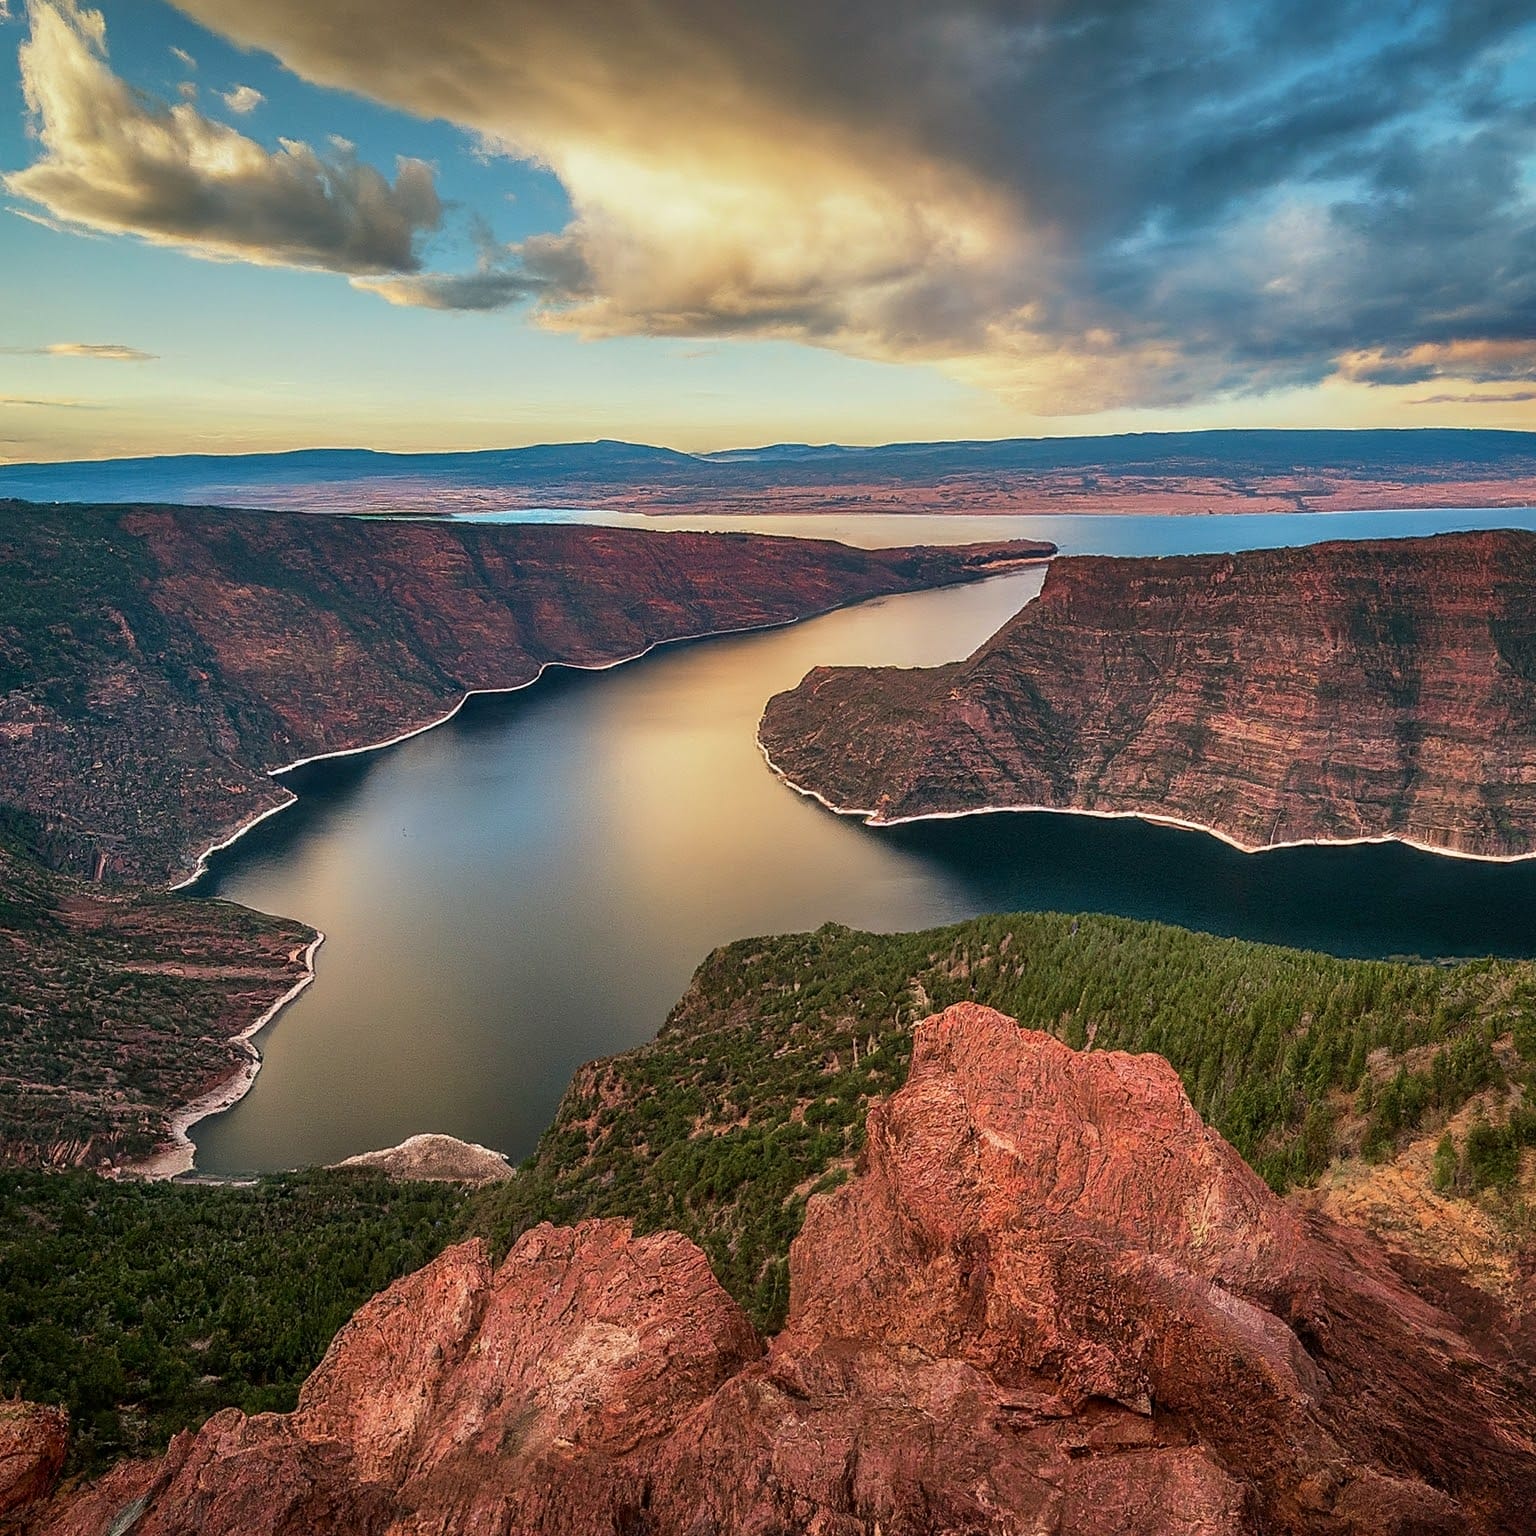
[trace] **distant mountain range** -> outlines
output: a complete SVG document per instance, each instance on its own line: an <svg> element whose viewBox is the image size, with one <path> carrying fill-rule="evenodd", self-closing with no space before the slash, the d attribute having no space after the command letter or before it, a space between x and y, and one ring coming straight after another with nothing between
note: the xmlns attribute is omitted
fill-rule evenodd
<svg viewBox="0 0 1536 1536"><path fill-rule="evenodd" d="M343 448L245 455L194 455L0 466L0 495L32 500L257 505L315 510L444 511L520 507L575 507L641 511L879 511L946 512L1334 510L1349 507L1536 504L1536 433L1450 429L1412 430L1240 430L893 444L875 447L782 444L698 454L608 440L468 452L403 454Z"/></svg>

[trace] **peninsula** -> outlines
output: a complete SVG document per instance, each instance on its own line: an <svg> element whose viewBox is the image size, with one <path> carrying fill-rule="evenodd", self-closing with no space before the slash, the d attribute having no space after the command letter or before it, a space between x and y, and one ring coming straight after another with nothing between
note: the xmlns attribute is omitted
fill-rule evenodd
<svg viewBox="0 0 1536 1536"><path fill-rule="evenodd" d="M1536 534L1500 531L1208 556L1147 559L1071 558L1054 563L1041 594L967 660L931 669L820 668L768 704L758 736L771 765L796 788L874 824L1006 810L1048 810L1137 817L1207 830L1248 851L1295 844L1396 840L1442 853L1497 860L1536 856Z"/></svg>

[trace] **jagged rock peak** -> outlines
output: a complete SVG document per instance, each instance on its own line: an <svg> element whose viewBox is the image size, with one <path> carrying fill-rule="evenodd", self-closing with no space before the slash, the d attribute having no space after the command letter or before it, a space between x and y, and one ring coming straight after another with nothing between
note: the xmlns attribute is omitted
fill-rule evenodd
<svg viewBox="0 0 1536 1536"><path fill-rule="evenodd" d="M459 1245L368 1303L339 1334L290 1416L221 1413L154 1463L131 1464L38 1515L39 1536L101 1536L130 1518L133 1536L450 1536L752 1533L881 1536L1032 1532L1047 1536L1462 1536L1517 1536L1536 1501L1536 1398L1531 1371L1490 1333L1486 1306L1476 1336L1441 1302L1410 1286L1372 1239L1292 1210L1198 1119L1173 1071L1158 1057L1074 1051L991 1010L963 1003L918 1026L909 1084L870 1113L866 1159L855 1179L813 1203L792 1252L790 1322L765 1350L696 1247L675 1233L638 1236L620 1220L530 1229L495 1270L478 1241Z"/></svg>

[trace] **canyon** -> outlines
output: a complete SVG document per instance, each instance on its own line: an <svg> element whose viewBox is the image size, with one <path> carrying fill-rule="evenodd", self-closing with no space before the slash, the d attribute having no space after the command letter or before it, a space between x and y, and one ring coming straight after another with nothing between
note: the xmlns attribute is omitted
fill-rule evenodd
<svg viewBox="0 0 1536 1536"><path fill-rule="evenodd" d="M740 535L665 534L567 526L467 526L164 507L54 507L7 503L0 507L0 799L21 836L54 865L99 879L154 883L194 876L203 853L294 798L271 774L304 759L358 750L423 729L451 713L469 692L512 690L534 682L546 666L604 668L670 641L788 622L874 596L983 579L1050 555L1052 545L1024 542L866 552L835 543Z"/></svg>
<svg viewBox="0 0 1536 1536"><path fill-rule="evenodd" d="M1011 809L1135 816L1208 830L1249 851L1307 842L1400 841L1433 851L1487 859L1526 858L1536 851L1536 536L1498 531L1210 556L1115 560L1079 556L1054 563L1041 594L967 660L931 669L817 669L766 706L759 743L782 777L832 808L879 824Z"/></svg>
<svg viewBox="0 0 1536 1536"><path fill-rule="evenodd" d="M1046 557L1052 546L1026 542L943 549L864 551L829 542L558 527L480 527L163 507L108 508L0 503L0 1165L187 1168L192 1153L183 1133L189 1118L237 1099L256 1069L247 1036L312 975L315 930L230 905L170 897L154 888L195 876L204 853L295 799L273 772L299 759L355 751L426 728L452 713L470 691L524 688L550 666L606 668L668 641L788 622L873 596L981 579Z"/></svg>
<svg viewBox="0 0 1536 1536"><path fill-rule="evenodd" d="M688 1239L610 1219L528 1229L497 1264L479 1239L457 1245L365 1305L337 1337L289 1415L222 1412L153 1461L125 1463L93 1483L41 1497L56 1460L53 1423L39 1424L37 1455L11 1454L28 1536L299 1534L403 1536L408 1533L815 1531L830 1536L910 1536L937 1531L1236 1536L1283 1533L1510 1533L1524 1530L1536 1484L1536 1400L1526 1323L1447 1273L1407 1262L1371 1237L1276 1196L1196 1114L1173 1071L1156 1056L1074 1050L987 1007L960 1002L916 1025L907 1084L870 1110L865 1149L852 1179L812 1200L790 1255L789 1318L773 1338L761 1340Z"/></svg>

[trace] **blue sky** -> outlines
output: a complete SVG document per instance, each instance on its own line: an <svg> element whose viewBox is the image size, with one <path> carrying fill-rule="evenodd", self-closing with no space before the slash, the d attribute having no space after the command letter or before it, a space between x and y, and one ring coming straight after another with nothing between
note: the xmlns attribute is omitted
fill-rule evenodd
<svg viewBox="0 0 1536 1536"><path fill-rule="evenodd" d="M681 0L616 10L613 27L521 0L265 0L259 7L227 0L11 0L0 41L0 459L352 444L418 449L614 436L700 449L780 439L861 441L1233 424L1536 426L1532 29L1504 6L1290 6L1088 5L1053 31L1050 5L849 3L834 36L810 3L773 11ZM309 221L276 206L293 180L284 140L382 173L344 193L327 169ZM169 123L172 102L184 113L174 146L139 156L145 125ZM28 114L18 51L52 25L29 65L40 112ZM232 128L252 166L235 174L196 158L226 156ZM223 99L240 86L262 98L243 113Z"/></svg>

